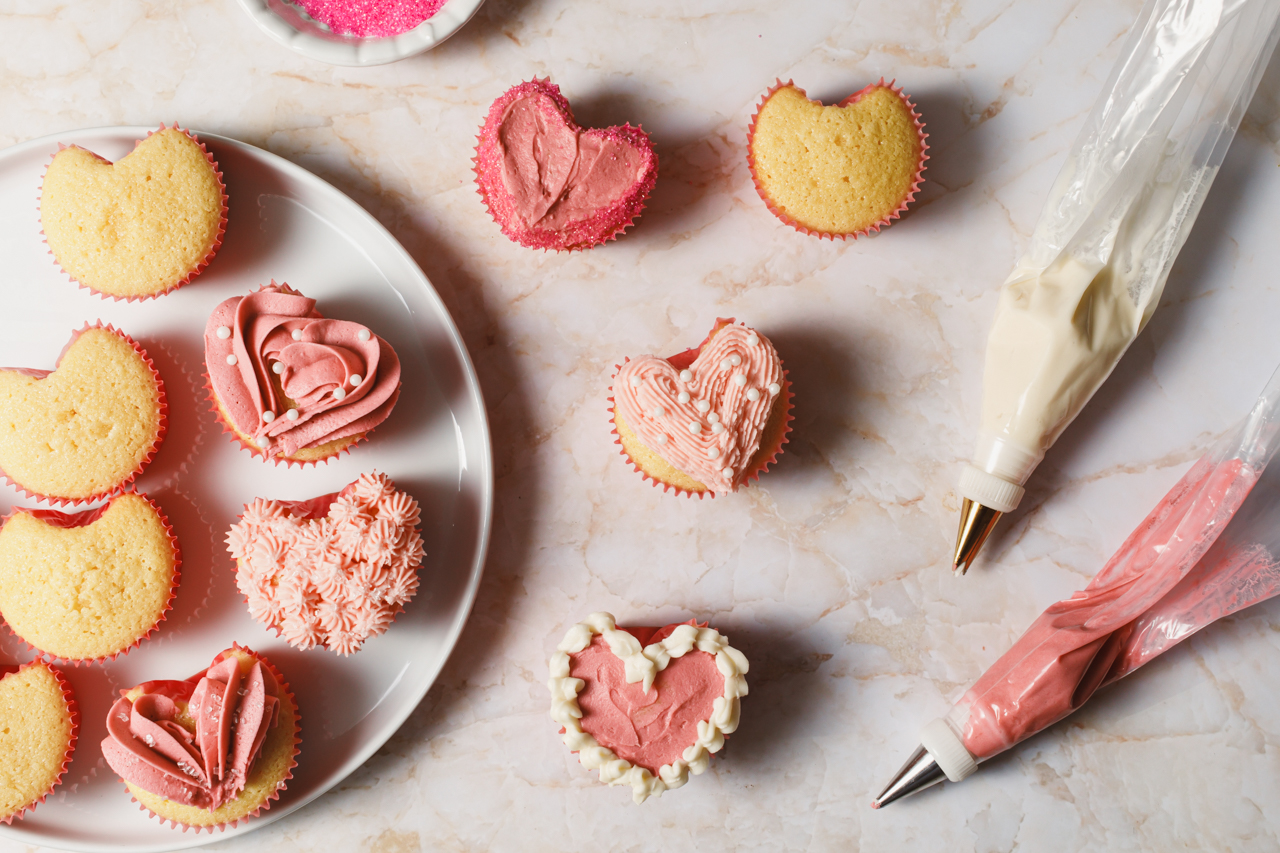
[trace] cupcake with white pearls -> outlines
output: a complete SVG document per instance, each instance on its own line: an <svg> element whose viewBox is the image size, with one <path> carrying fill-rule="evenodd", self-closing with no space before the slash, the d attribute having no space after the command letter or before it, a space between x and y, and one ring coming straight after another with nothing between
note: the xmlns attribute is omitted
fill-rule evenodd
<svg viewBox="0 0 1280 853"><path fill-rule="evenodd" d="M779 455L790 431L791 392L780 358L767 336L733 319L718 319L707 339L697 347L668 358L646 355L624 361L614 376L611 416L622 455L648 480L678 494L710 496L733 491L758 477Z"/></svg>

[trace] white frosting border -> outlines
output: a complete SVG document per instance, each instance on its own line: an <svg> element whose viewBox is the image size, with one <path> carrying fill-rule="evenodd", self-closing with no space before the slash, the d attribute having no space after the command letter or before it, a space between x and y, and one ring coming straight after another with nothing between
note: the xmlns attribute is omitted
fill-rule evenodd
<svg viewBox="0 0 1280 853"><path fill-rule="evenodd" d="M748 693L745 675L749 668L747 658L714 629L680 625L666 639L643 648L634 636L617 628L613 614L597 612L570 628L550 661L551 718L565 728L562 739L587 770L598 770L600 781L609 785L630 784L637 805L651 796L685 785L691 772L697 776L708 768L710 756L724 746L724 736L734 732L739 724L740 698ZM621 758L582 729L579 722L583 714L576 698L586 682L570 676L570 655L584 650L599 633L615 656L623 661L627 683L641 682L647 694L657 675L673 660L695 649L714 655L718 669L724 677L724 694L714 701L711 717L698 723L698 739L683 752L681 759L659 768L658 776Z"/></svg>

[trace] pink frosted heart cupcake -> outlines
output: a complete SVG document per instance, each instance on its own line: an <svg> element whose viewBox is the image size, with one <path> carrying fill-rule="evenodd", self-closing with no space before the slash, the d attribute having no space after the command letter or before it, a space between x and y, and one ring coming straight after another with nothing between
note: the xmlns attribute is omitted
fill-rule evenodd
<svg viewBox="0 0 1280 853"><path fill-rule="evenodd" d="M417 501L397 487L385 474L365 474L341 491L303 502L255 499L227 535L228 550L236 561L236 584L245 597L251 616L270 627L296 648L304 650L320 645L344 656L358 651L368 637L383 633L414 595L419 583L417 572L423 558L423 544L418 525L421 513Z"/></svg>
<svg viewBox="0 0 1280 853"><path fill-rule="evenodd" d="M646 355L624 361L615 375L610 399L614 431L623 456L648 480L678 494L706 497L733 491L759 477L783 450L792 421L790 384L775 348L763 334L731 319L720 318L703 344L668 358Z"/></svg>
<svg viewBox="0 0 1280 853"><path fill-rule="evenodd" d="M569 104L555 84L537 79L515 86L494 102L481 129L474 163L479 193L497 223L511 240L527 247L571 251L599 245L615 237L634 222L657 179L657 158L649 138L640 128L627 125L585 130L576 124Z"/></svg>
<svg viewBox="0 0 1280 853"><path fill-rule="evenodd" d="M700 775L739 723L739 699L747 694L748 661L722 634L694 621L657 628L618 628L611 613L595 613L569 630L550 662L551 717L561 726L562 739L587 770L598 770L601 783L631 786L635 803L686 783L690 774Z"/></svg>
<svg viewBox="0 0 1280 853"><path fill-rule="evenodd" d="M205 331L206 365L215 413L242 446L265 459L289 463L312 463L336 456L364 437L388 417L400 394L401 362L389 343L359 323L324 318L316 309L316 302L284 284L271 283L246 296L227 299L212 312Z"/></svg>

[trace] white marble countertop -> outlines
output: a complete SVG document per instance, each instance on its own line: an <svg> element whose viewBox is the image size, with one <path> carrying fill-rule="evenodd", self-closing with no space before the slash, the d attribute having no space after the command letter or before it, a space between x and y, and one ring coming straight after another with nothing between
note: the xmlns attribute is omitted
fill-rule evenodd
<svg viewBox="0 0 1280 853"><path fill-rule="evenodd" d="M1267 850L1280 848L1280 604L1265 604L1213 627L1094 700L1084 712L987 765L972 779L872 812L868 802L914 747L917 731L999 656L1044 606L1082 586L1207 444L1244 413L1280 358L1277 219L1280 215L1280 66L1274 62L1167 286L1164 304L1102 391L1040 467L1022 509L1005 521L970 576L954 580L948 568L957 515L956 480L976 430L984 340L999 289L1140 5L1136 0L914 0L902 3L489 0L470 24L436 51L388 67L344 70L301 59L266 38L232 0L90 3L0 2L0 147L79 126L177 122L265 147L323 176L369 209L407 246L445 299L468 344L486 394L496 454L496 519L484 584L459 648L408 724L360 770L312 805L257 832L208 848L227 851L612 850ZM600 787L560 743L547 712L546 658L569 625L594 610L610 610L626 625L708 618L752 659L742 725L709 772L682 789L636 808L626 790ZM773 338L795 382L797 418L788 451L759 485L709 502L678 499L646 486L616 455L605 412L611 366L624 354L670 353L699 342L716 316L744 318ZM874 238L832 244L780 226L755 195L745 162L745 128L760 94L779 76L831 101L882 77L895 78L917 102L932 136L924 193L906 218ZM662 165L650 208L622 240L585 253L546 256L506 241L475 194L468 162L486 106L509 86L537 74L560 84L583 124L640 123L654 136Z"/></svg>

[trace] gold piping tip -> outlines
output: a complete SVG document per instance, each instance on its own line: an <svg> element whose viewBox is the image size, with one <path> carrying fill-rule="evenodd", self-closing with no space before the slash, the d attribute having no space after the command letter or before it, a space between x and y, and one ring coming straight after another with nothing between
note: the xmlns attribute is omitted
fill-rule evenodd
<svg viewBox="0 0 1280 853"><path fill-rule="evenodd" d="M953 564L953 573L957 576L964 575L1002 514L998 511L965 498L963 502Z"/></svg>

